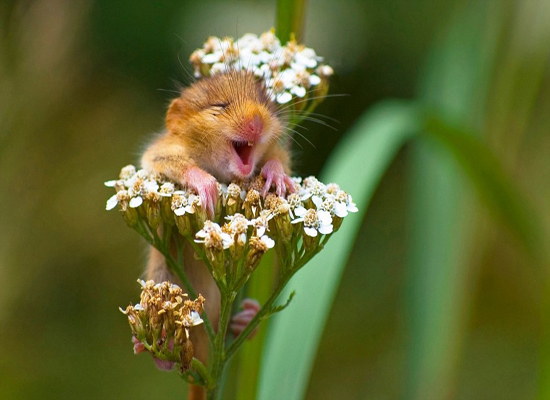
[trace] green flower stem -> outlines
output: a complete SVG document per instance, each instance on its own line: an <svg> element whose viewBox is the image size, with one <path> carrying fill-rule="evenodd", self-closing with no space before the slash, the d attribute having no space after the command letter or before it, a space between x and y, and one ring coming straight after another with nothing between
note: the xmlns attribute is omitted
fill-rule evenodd
<svg viewBox="0 0 550 400"><path fill-rule="evenodd" d="M302 268L319 251L314 251L305 254L305 256L299 259L292 265L286 265L283 273L278 282L276 287L269 298L264 304L260 310L243 331L231 344L225 353L226 362L231 358L242 344L247 340L250 335L263 319L272 314L272 306L288 282L296 272ZM332 235L327 235L327 239Z"/></svg>
<svg viewBox="0 0 550 400"><path fill-rule="evenodd" d="M235 295L230 292L224 291L221 297L221 304L219 324L218 331L214 339L213 347L214 349L214 356L211 375L216 386L211 389L208 394L208 399L211 400L218 398L221 379L227 360L224 349L226 333L231 316L231 311L234 303Z"/></svg>
<svg viewBox="0 0 550 400"><path fill-rule="evenodd" d="M233 341L225 353L226 360L230 359L238 349L248 338L264 317L267 316L268 312L290 278L293 274L292 273L282 277L277 286L275 290L260 310L239 336Z"/></svg>
<svg viewBox="0 0 550 400"><path fill-rule="evenodd" d="M193 358L191 363L191 367L201 378L204 382L207 389L211 388L215 386L215 382L214 380L207 370L203 363L199 360L195 358Z"/></svg>

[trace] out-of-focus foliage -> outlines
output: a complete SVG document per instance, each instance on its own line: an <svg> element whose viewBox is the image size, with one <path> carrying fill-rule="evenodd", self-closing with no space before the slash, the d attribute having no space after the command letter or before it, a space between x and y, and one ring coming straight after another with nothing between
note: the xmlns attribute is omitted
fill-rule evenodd
<svg viewBox="0 0 550 400"><path fill-rule="evenodd" d="M98 399L184 397L184 387L175 375L158 373L147 356L133 356L125 320L116 309L136 296L135 280L144 266L145 246L121 221L103 210L108 191L101 184L124 164L136 161L150 134L161 129L165 107L179 85L188 83L187 55L209 35L222 36L264 31L276 22L274 1L195 2L15 0L0 3L0 321L0 391L2 399L59 398ZM539 370L542 340L542 305L545 273L503 224L479 198L453 156L435 142L422 141L404 148L383 178L360 228L314 363L306 398L426 398L499 399L535 398L539 376L548 377L548 369ZM336 143L370 105L392 96L434 106L456 125L480 134L474 138L490 148L547 235L550 224L550 133L549 6L544 0L479 2L462 0L311 1L307 4L306 43L325 56L337 73L330 91L351 96L326 100L316 111L339 121L336 132L322 125L305 123L296 153L296 171L301 174L318 173Z"/></svg>

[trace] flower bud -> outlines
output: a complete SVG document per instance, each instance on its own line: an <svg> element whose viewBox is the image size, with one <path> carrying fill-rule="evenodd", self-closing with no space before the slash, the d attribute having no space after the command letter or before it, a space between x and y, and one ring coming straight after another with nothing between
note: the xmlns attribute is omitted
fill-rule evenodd
<svg viewBox="0 0 550 400"><path fill-rule="evenodd" d="M206 210L202 207L202 204L200 196L194 196L191 198L190 196L189 200L191 203L191 207L193 212L195 216L195 220L196 226L200 227L204 225L205 221L208 219Z"/></svg>
<svg viewBox="0 0 550 400"><path fill-rule="evenodd" d="M191 341L190 340L186 340L183 344L180 354L181 371L184 372L190 369L191 363L193 358L194 352L193 346Z"/></svg>
<svg viewBox="0 0 550 400"><path fill-rule="evenodd" d="M245 262L245 267L250 273L254 271L259 264L263 255L269 249L259 238L254 236L250 239L249 246L250 244L250 249L247 255Z"/></svg>
<svg viewBox="0 0 550 400"><path fill-rule="evenodd" d="M292 237L293 229L289 212L290 208L288 202L284 201L279 204L277 208L277 212L274 218L277 229L279 232L279 237L285 242L289 242Z"/></svg>
<svg viewBox="0 0 550 400"><path fill-rule="evenodd" d="M148 192L145 198L145 203L146 215L149 225L152 229L156 229L159 226L162 219L161 214L161 210L160 206L161 198L159 194L154 192Z"/></svg>
<svg viewBox="0 0 550 400"><path fill-rule="evenodd" d="M182 236L188 236L192 234L191 220L190 219L189 214L185 214L180 216L175 215L174 217L177 229Z"/></svg>
<svg viewBox="0 0 550 400"><path fill-rule="evenodd" d="M244 210L244 214L247 219L252 219L258 215L261 209L260 197L260 193L254 189L250 189L245 198L243 205Z"/></svg>
<svg viewBox="0 0 550 400"><path fill-rule="evenodd" d="M241 196L241 189L237 184L231 183L227 189L227 196L226 211L227 215L233 215L237 213L240 209L242 201Z"/></svg>
<svg viewBox="0 0 550 400"><path fill-rule="evenodd" d="M136 227L138 220L138 213L136 209L129 206L130 197L128 191L124 190L120 190L122 191L117 192L117 199L124 219L129 227Z"/></svg>

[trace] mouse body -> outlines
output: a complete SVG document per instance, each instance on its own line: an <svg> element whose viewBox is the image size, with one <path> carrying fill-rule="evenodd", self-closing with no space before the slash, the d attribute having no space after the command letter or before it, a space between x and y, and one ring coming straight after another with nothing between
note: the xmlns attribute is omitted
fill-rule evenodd
<svg viewBox="0 0 550 400"><path fill-rule="evenodd" d="M289 150L281 143L285 131L284 122L278 117L277 110L263 81L257 79L252 72L230 70L201 80L182 90L181 95L170 103L166 116L166 130L153 140L144 152L141 162L143 168L150 172L161 174L200 196L202 205L209 217L213 217L218 194L218 183L229 183L236 180L245 181L259 174L266 180L261 194L265 196L272 187L278 195L283 196L295 188L289 176L290 170ZM220 293L206 266L194 257L194 252L190 245L186 245L184 251L184 269L196 293L200 293L206 298L205 311L212 323L213 327L217 329L220 305ZM147 278L159 282L167 280L182 284L168 269L163 255L152 246L146 273ZM203 326L193 332L192 340L195 350L195 356L205 364L208 358L208 339ZM189 399L206 398L202 388L191 385ZM250 321L254 315L247 311Z"/></svg>

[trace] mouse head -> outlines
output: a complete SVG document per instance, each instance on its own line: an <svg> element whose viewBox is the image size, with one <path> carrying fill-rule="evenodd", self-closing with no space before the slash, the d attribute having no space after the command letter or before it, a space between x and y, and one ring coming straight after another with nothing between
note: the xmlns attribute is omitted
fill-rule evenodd
<svg viewBox="0 0 550 400"><path fill-rule="evenodd" d="M171 103L166 118L166 125L170 132L181 137L184 145L188 146L191 155L201 167L222 180L243 179L251 176L270 144L279 139L283 130L280 120L277 118L275 106L271 100L263 82L257 80L251 72L230 70L231 71L200 80L184 90L180 96Z"/></svg>

